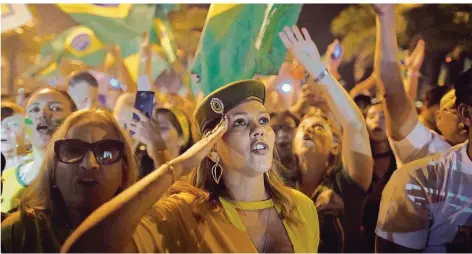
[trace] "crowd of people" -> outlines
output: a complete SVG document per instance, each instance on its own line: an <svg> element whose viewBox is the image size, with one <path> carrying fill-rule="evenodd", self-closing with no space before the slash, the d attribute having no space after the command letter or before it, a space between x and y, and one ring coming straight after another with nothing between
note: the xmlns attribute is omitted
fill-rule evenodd
<svg viewBox="0 0 472 254"><path fill-rule="evenodd" d="M2 252L345 252L472 252L472 147L469 143L472 136L472 67L468 69L449 87L433 87L425 96L423 107L418 111L414 103L418 86L419 71L423 62L425 42L420 41L404 66L399 64L393 5L373 4L376 13L377 35L373 74L366 80L347 92L337 71L341 60L323 59L306 28L286 27L278 34L286 48L307 74L298 99L291 107L281 111L269 111L266 106L269 96L264 83L256 79L234 81L221 87L197 102L171 95L164 101L156 101L151 116L135 108L136 93L122 91L114 103L100 104L97 79L88 71L70 76L67 92L49 87L33 92L22 106L6 99L1 104L1 151L7 162L2 174L2 221L1 244ZM338 41L328 47L326 55L330 56Z"/></svg>

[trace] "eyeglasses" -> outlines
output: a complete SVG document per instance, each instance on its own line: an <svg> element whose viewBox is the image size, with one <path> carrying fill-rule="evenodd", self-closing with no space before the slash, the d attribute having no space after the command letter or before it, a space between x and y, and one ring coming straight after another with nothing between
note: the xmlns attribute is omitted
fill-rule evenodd
<svg viewBox="0 0 472 254"><path fill-rule="evenodd" d="M115 163L122 159L124 148L124 143L120 141L116 140L104 140L93 143L83 142L85 141L74 139L67 139L63 140L55 141L54 148L55 154L58 161L62 163L69 164L76 164L82 161L88 151L92 151L95 157L99 164L107 165Z"/></svg>

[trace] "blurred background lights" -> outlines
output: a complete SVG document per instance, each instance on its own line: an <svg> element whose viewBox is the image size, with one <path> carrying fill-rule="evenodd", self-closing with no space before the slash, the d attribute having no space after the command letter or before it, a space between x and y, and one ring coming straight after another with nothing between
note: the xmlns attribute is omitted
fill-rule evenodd
<svg viewBox="0 0 472 254"><path fill-rule="evenodd" d="M287 93L291 92L292 91L292 87L290 83L286 82L282 84L281 88L282 92Z"/></svg>
<svg viewBox="0 0 472 254"><path fill-rule="evenodd" d="M119 88L120 86L120 84L118 80L114 78L110 78L110 82L109 80L111 86L115 88Z"/></svg>

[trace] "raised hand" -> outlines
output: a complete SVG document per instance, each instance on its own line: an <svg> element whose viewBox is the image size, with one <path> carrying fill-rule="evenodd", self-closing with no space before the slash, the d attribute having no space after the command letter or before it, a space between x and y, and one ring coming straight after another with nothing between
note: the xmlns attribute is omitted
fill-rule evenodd
<svg viewBox="0 0 472 254"><path fill-rule="evenodd" d="M163 139L161 135L159 122L154 118L149 118L144 114L140 111L134 108L133 109L133 113L139 116L140 121L133 119L127 125L129 130L134 132L133 138L146 145L147 147L156 149L157 150L162 150L166 148L165 140Z"/></svg>
<svg viewBox="0 0 472 254"><path fill-rule="evenodd" d="M228 127L228 120L226 116L225 116L216 127L190 148L184 153L169 163L173 165L177 164L181 165L181 169L180 176L185 176L203 160L211 151L215 145L221 138L226 132Z"/></svg>
<svg viewBox="0 0 472 254"><path fill-rule="evenodd" d="M325 60L328 70L331 74L337 74L338 72L338 68L341 64L344 50L342 46L338 40L336 39L329 45L325 54ZM339 45L341 48L341 54L339 58L335 59L334 59L331 57L334 51L335 51L336 45Z"/></svg>
<svg viewBox="0 0 472 254"><path fill-rule="evenodd" d="M283 31L279 33L279 36L283 42L285 46L306 69L306 66L315 61L320 61L320 55L318 50L315 44L311 38L306 28L302 28L301 33L297 26L292 26L292 28L286 26Z"/></svg>
<svg viewBox="0 0 472 254"><path fill-rule="evenodd" d="M376 14L380 16L388 14L393 14L395 5L393 4L371 4L372 7L376 13Z"/></svg>
<svg viewBox="0 0 472 254"><path fill-rule="evenodd" d="M418 72L421 67L423 63L424 59L425 51L425 43L423 40L419 40L413 52L411 55L407 53L406 59L405 61L407 68L411 71Z"/></svg>

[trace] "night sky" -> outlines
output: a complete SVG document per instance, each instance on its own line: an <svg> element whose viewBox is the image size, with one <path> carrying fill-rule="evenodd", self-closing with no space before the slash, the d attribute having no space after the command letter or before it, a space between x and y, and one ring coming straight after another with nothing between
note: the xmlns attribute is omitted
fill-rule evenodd
<svg viewBox="0 0 472 254"><path fill-rule="evenodd" d="M304 4L297 24L299 26L307 28L321 55L325 53L328 45L333 42L335 38L331 32L331 21L345 8L349 6L348 4ZM343 63L340 67L339 71L343 78L347 83L347 87L353 86L354 84L353 61L349 63Z"/></svg>

